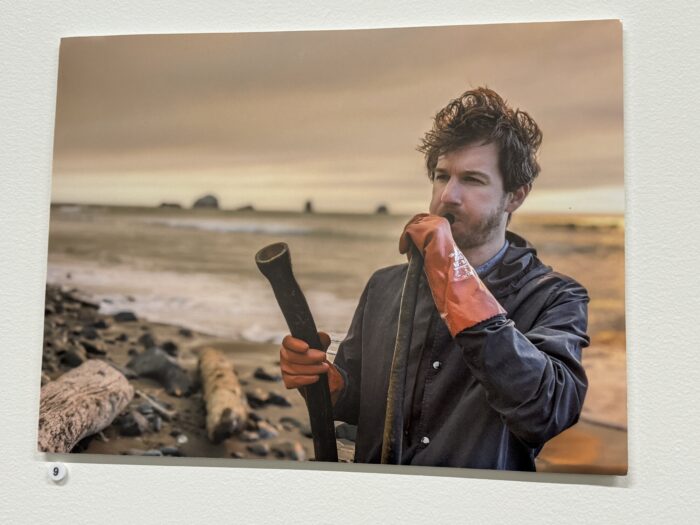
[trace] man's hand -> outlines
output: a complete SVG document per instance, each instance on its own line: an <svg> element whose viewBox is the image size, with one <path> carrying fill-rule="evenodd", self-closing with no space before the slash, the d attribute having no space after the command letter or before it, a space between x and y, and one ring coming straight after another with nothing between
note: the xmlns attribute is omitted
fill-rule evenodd
<svg viewBox="0 0 700 525"><path fill-rule="evenodd" d="M284 337L280 351L280 366L285 387L291 389L315 383L319 380L321 374L327 374L331 396L331 400L334 404L345 385L342 376L335 366L328 361L325 351L330 344L330 336L323 332L318 332L324 350L310 349L307 343L290 335Z"/></svg>
<svg viewBox="0 0 700 525"><path fill-rule="evenodd" d="M412 241L424 258L424 268L437 309L453 337L464 330L505 312L499 303L491 294L457 246L452 236L450 225L446 218L427 214L418 214L407 224L400 239L399 247L400 253L408 253Z"/></svg>

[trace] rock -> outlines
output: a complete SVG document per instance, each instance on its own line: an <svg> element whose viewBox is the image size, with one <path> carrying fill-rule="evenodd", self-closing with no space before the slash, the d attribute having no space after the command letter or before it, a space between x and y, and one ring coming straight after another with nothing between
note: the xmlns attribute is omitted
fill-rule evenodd
<svg viewBox="0 0 700 525"><path fill-rule="evenodd" d="M177 344L172 341L167 341L161 344L161 348L167 353L172 356L177 356L178 352L178 348Z"/></svg>
<svg viewBox="0 0 700 525"><path fill-rule="evenodd" d="M350 441L356 441L357 431L357 426L344 423L340 423L335 429L336 438L342 439L346 439Z"/></svg>
<svg viewBox="0 0 700 525"><path fill-rule="evenodd" d="M82 337L89 340L93 340L98 339L99 335L95 328L90 326L86 327L84 327L82 331Z"/></svg>
<svg viewBox="0 0 700 525"><path fill-rule="evenodd" d="M255 211L255 210L254 206L250 205L245 205L235 209L235 211L245 211L243 212Z"/></svg>
<svg viewBox="0 0 700 525"><path fill-rule="evenodd" d="M138 320L138 319L134 313L130 311L122 311L113 315L114 322L134 322Z"/></svg>
<svg viewBox="0 0 700 525"><path fill-rule="evenodd" d="M178 333L182 336L185 337L192 337L193 335L192 331L186 328L181 328Z"/></svg>
<svg viewBox="0 0 700 525"><path fill-rule="evenodd" d="M181 204L172 202L161 202L159 205L160 208L167 208L180 209L182 208Z"/></svg>
<svg viewBox="0 0 700 525"><path fill-rule="evenodd" d="M283 396L277 393L271 392L267 401L267 404L270 404L282 407L292 407L291 403Z"/></svg>
<svg viewBox="0 0 700 525"><path fill-rule="evenodd" d="M386 205L382 204L381 204L376 208L375 213L375 214L384 215L388 214L388 208Z"/></svg>
<svg viewBox="0 0 700 525"><path fill-rule="evenodd" d="M306 452L303 446L300 442L297 441L293 442L284 442L274 445L272 449L276 457L286 459L297 461L305 461L307 458Z"/></svg>
<svg viewBox="0 0 700 525"><path fill-rule="evenodd" d="M183 445L189 442L188 438L185 434L181 434L177 436L176 441L179 445Z"/></svg>
<svg viewBox="0 0 700 525"><path fill-rule="evenodd" d="M99 319L99 320L93 323L92 327L96 329L105 329L109 327L108 323L103 319Z"/></svg>
<svg viewBox="0 0 700 525"><path fill-rule="evenodd" d="M150 426L148 421L145 416L134 410L133 410L126 415L119 418L118 417L119 431L122 436L138 436L150 430Z"/></svg>
<svg viewBox="0 0 700 525"><path fill-rule="evenodd" d="M141 404L137 407L137 411L142 414L147 416L154 413L154 409L153 408L149 403L146 402Z"/></svg>
<svg viewBox="0 0 700 525"><path fill-rule="evenodd" d="M311 200L307 200L305 203L304 208L304 213L312 213L314 212L313 208L313 204Z"/></svg>
<svg viewBox="0 0 700 525"><path fill-rule="evenodd" d="M261 367L255 369L254 374L253 374L255 378L266 381L277 382L282 379L281 375L277 373L271 373L267 371Z"/></svg>
<svg viewBox="0 0 700 525"><path fill-rule="evenodd" d="M192 207L195 208L203 208L218 209L219 207L218 199L213 195L208 194L197 199L194 203Z"/></svg>
<svg viewBox="0 0 700 525"><path fill-rule="evenodd" d="M262 437L256 432L247 430L243 430L238 436L239 441L248 442L253 442L257 441Z"/></svg>
<svg viewBox="0 0 700 525"><path fill-rule="evenodd" d="M152 449L145 451L140 455L145 456L163 456L163 454L161 450L157 449Z"/></svg>
<svg viewBox="0 0 700 525"><path fill-rule="evenodd" d="M246 396L249 406L254 409L264 407L267 403L269 399L270 395L261 388L256 388L251 391L246 391Z"/></svg>
<svg viewBox="0 0 700 525"><path fill-rule="evenodd" d="M102 346L101 342L93 343L85 340L81 340L80 343L88 354L99 355L106 355L106 352Z"/></svg>
<svg viewBox="0 0 700 525"><path fill-rule="evenodd" d="M176 447L166 446L160 448L162 455L167 456L179 457L183 455L180 450Z"/></svg>
<svg viewBox="0 0 700 525"><path fill-rule="evenodd" d="M155 432L160 432L160 431L162 427L162 418L156 414L152 414L148 419L149 419L151 426L152 430Z"/></svg>
<svg viewBox="0 0 700 525"><path fill-rule="evenodd" d="M268 455L270 452L270 447L265 443L254 443L247 446L246 449L257 456L263 457Z"/></svg>
<svg viewBox="0 0 700 525"><path fill-rule="evenodd" d="M256 413L251 411L248 416L250 420L251 420L256 423L263 420L262 416Z"/></svg>
<svg viewBox="0 0 700 525"><path fill-rule="evenodd" d="M304 426L300 428L300 433L306 437L311 438L313 438L313 433L312 433L310 425L304 425Z"/></svg>
<svg viewBox="0 0 700 525"><path fill-rule="evenodd" d="M300 428L302 427L302 423L297 419L293 417L289 416L284 416L279 419L280 424L288 424L296 428Z"/></svg>
<svg viewBox="0 0 700 525"><path fill-rule="evenodd" d="M156 380L163 386L169 394L177 396L185 396L191 393L192 389L192 381L188 373L180 367L176 360L170 356L161 349L157 347L152 347L137 355L132 358L127 365L131 369L135 371L140 376Z"/></svg>
<svg viewBox="0 0 700 525"><path fill-rule="evenodd" d="M231 453L230 451L230 457L233 458L240 459L245 458L245 455L240 452L236 451L232 451Z"/></svg>
<svg viewBox="0 0 700 525"><path fill-rule="evenodd" d="M116 337L116 341L123 342L127 341L128 339L128 335L125 333L121 333Z"/></svg>
<svg viewBox="0 0 700 525"><path fill-rule="evenodd" d="M86 359L84 355L79 350L71 348L65 351L62 355L60 359L61 364L65 366L70 368L74 368L81 365Z"/></svg>
<svg viewBox="0 0 700 525"><path fill-rule="evenodd" d="M147 349L148 349L157 345L154 339L151 334L147 332L143 334L139 337L138 342L139 343Z"/></svg>
<svg viewBox="0 0 700 525"><path fill-rule="evenodd" d="M275 429L273 425L268 422L264 421L257 422L259 436L263 439L268 439L275 438L279 436L279 432Z"/></svg>
<svg viewBox="0 0 700 525"><path fill-rule="evenodd" d="M127 352L129 356L133 356L131 357L138 355L138 351L137 349L132 347L133 348L129 348L128 352Z"/></svg>

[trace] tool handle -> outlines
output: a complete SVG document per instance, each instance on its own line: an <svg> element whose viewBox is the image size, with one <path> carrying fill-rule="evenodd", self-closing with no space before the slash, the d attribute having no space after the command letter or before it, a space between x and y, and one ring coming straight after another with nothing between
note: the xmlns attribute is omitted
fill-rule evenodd
<svg viewBox="0 0 700 525"><path fill-rule="evenodd" d="M292 336L306 342L310 348L323 350L316 326L305 297L293 274L289 248L286 243L276 243L259 250L255 257L256 264L261 272L269 281ZM338 462L333 416L329 386L325 376L315 383L301 388L309 413L316 461Z"/></svg>

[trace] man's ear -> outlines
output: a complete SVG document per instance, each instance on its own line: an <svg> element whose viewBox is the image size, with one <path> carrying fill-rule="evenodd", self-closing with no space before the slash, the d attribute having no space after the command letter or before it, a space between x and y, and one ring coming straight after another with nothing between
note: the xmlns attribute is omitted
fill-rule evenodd
<svg viewBox="0 0 700 525"><path fill-rule="evenodd" d="M505 211L509 213L512 213L518 209L522 205L532 188L532 183L528 184L524 184L513 191L508 193L507 199L507 203Z"/></svg>

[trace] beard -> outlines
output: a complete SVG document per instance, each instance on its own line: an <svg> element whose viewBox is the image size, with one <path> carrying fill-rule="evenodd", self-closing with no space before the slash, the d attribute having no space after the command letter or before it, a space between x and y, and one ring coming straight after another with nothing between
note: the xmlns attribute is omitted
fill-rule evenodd
<svg viewBox="0 0 700 525"><path fill-rule="evenodd" d="M453 232L454 238L457 245L462 251L469 250L481 246L491 239L492 237L500 232L502 222L505 220L504 214L505 214L506 199L505 195L498 207L486 217L474 225L470 226L468 231L461 233Z"/></svg>

